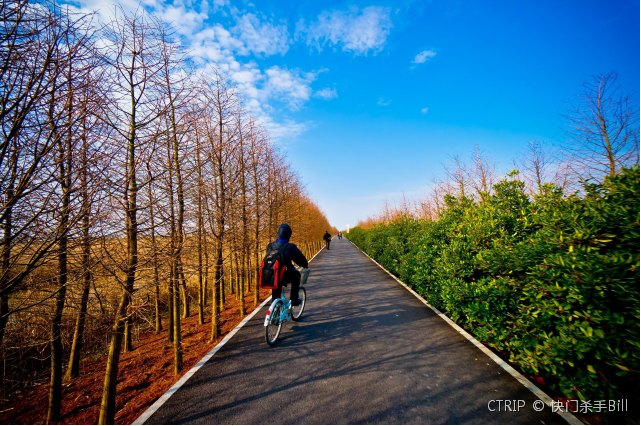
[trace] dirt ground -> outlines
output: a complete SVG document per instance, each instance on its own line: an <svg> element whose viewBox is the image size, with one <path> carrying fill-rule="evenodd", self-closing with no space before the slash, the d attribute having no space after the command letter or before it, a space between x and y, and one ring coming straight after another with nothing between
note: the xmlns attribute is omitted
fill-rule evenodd
<svg viewBox="0 0 641 426"><path fill-rule="evenodd" d="M156 400L172 386L181 377L173 375L173 345L167 341L167 332L156 335L152 333L144 336L134 344L134 350L121 355L118 375L116 424L131 424ZM62 404L63 416L61 424L97 424L102 394L106 359L106 355L92 360L84 360L81 364L81 378L63 384L63 400ZM182 320L182 327L184 374L192 367L241 321L239 313L239 303L231 296L221 316L222 335L215 341L210 341L211 322L199 326L197 314ZM0 424L45 424L48 401L48 383L43 383L16 395L11 406L0 407ZM247 297L246 312L250 313L256 308L251 301L254 297ZM262 290L261 300L269 296L271 292Z"/></svg>

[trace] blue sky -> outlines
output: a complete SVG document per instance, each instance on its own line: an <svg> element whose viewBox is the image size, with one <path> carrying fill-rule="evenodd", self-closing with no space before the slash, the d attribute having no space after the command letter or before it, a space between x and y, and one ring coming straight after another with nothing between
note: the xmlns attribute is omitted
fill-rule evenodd
<svg viewBox="0 0 641 426"><path fill-rule="evenodd" d="M494 162L500 175L510 170L532 140L554 148L564 141L567 121L564 117L585 83L598 74L617 71L622 89L639 105L639 4L636 0L506 1L441 0L423 1L179 1L144 0L146 8L174 25L195 62L200 65L215 64L235 81L248 109L261 121L297 171L309 194L337 228L344 228L379 212L386 201L393 205L404 195L409 199L421 198L432 184L443 177L443 168L455 154L468 159L475 145ZM114 3L97 0L72 1L74 5L108 15ZM124 1L125 7L135 8L137 1Z"/></svg>

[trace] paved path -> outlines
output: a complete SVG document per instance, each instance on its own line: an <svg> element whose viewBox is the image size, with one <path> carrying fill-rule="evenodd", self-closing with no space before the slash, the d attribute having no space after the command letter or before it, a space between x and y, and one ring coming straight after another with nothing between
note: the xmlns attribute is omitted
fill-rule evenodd
<svg viewBox="0 0 641 426"><path fill-rule="evenodd" d="M312 271L307 286L308 302L303 321L284 324L277 347L269 348L264 340L264 309L250 321L173 395L147 422L151 424L490 424L519 424L564 423L562 418L547 408L540 413L531 409L536 397L395 281L347 241L333 239L330 251L321 252L311 264ZM517 412L497 411L502 406L491 400L524 400L526 406Z"/></svg>

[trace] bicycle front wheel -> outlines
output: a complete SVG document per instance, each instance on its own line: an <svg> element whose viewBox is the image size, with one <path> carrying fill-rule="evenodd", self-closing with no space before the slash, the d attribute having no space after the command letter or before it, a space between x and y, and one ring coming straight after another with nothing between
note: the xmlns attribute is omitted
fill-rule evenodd
<svg viewBox="0 0 641 426"><path fill-rule="evenodd" d="M297 306L292 306L291 310L291 314L292 318L294 321L298 321L301 319L303 311L305 307L306 299L306 293L305 288L301 286L299 289L299 294L300 304Z"/></svg>
<svg viewBox="0 0 641 426"><path fill-rule="evenodd" d="M271 347L275 344L281 330L282 326L281 318L281 314L283 309L283 305L280 301L275 304L269 315L269 319L267 324L265 327L265 335L266 341Z"/></svg>

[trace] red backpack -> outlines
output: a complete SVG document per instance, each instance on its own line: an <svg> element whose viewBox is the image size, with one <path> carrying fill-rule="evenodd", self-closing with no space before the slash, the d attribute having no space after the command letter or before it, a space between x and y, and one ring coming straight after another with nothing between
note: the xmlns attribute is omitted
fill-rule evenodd
<svg viewBox="0 0 641 426"><path fill-rule="evenodd" d="M274 249L271 244L267 253L260 265L259 280L260 287L266 289L276 289L280 288L286 269L286 265L283 258L283 253L288 244L284 244L278 249Z"/></svg>

